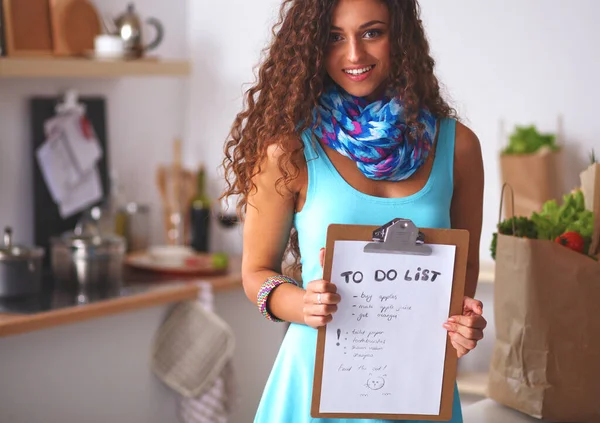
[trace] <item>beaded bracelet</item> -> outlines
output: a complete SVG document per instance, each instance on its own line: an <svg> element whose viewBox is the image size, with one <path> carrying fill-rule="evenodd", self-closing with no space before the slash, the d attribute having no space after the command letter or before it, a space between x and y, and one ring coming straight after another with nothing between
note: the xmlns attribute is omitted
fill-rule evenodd
<svg viewBox="0 0 600 423"><path fill-rule="evenodd" d="M281 275L268 277L261 287L259 291L257 301L257 305L262 315L267 319L274 322L281 322L285 321L278 318L273 315L268 311L267 302L269 296L276 287L285 283L289 283L294 285L299 286L298 282L291 278Z"/></svg>

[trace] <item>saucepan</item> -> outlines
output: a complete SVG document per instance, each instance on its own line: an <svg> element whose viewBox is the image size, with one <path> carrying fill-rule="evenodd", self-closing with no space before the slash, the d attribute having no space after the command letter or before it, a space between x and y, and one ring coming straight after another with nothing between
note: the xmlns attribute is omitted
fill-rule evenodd
<svg viewBox="0 0 600 423"><path fill-rule="evenodd" d="M100 231L98 221L93 218L93 214L86 214L77 224L74 230L51 239L51 265L55 281L59 287L104 287L121 283L124 257L126 250L126 242L124 238L112 233L104 233Z"/></svg>
<svg viewBox="0 0 600 423"><path fill-rule="evenodd" d="M13 243L13 235L11 227L6 227L3 236L3 244L0 248L0 297L4 298L31 295L39 293L41 288L42 261L44 254L43 248L39 247L34 247L30 248L25 246L17 245Z"/></svg>

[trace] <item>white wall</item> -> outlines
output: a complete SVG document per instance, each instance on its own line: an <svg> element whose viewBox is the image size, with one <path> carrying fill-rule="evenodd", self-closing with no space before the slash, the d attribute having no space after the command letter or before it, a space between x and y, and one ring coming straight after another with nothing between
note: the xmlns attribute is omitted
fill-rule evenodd
<svg viewBox="0 0 600 423"><path fill-rule="evenodd" d="M506 131L510 131L514 124L536 123L542 131L556 131L557 115L562 114L567 154L565 190L578 185L578 174L586 162L588 152L593 145L600 151L600 120L596 119L595 101L600 95L600 89L596 81L600 71L600 58L596 44L600 37L600 31L595 21L600 12L600 3L594 0L574 0L570 2L559 0L459 0L455 1L421 0L423 18L438 66L436 71L465 123L477 133L482 144L486 171L485 211L481 249L482 259L489 260L489 246L498 216L500 186L497 154L504 142L499 139L499 122L504 119ZM234 116L241 108L241 85L253 80L252 68L256 65L273 17L280 2L276 0L247 1L231 0L219 2L190 2L190 39L192 55L196 68L191 88L191 111L190 128L194 151L216 165L222 156L222 145ZM217 194L223 185L213 168L213 192ZM236 248L239 239L232 235L228 241L228 248Z"/></svg>
<svg viewBox="0 0 600 423"><path fill-rule="evenodd" d="M280 0L268 0L254 1L232 0L216 2L190 0L189 4L188 27L191 56L193 63L193 73L190 83L190 102L188 122L188 143L185 147L188 155L204 162L211 180L209 189L213 198L220 196L224 187L220 166L222 162L224 142L236 115L240 111L243 91L254 81L254 67L270 33L270 28L274 21ZM241 253L241 231L237 230L221 231L212 240L212 247L236 253Z"/></svg>

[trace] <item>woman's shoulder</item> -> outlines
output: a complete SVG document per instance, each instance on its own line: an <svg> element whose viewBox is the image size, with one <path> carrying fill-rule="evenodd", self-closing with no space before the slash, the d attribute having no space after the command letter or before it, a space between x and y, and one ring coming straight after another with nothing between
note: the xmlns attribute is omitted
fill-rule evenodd
<svg viewBox="0 0 600 423"><path fill-rule="evenodd" d="M266 156L261 163L258 175L260 178L275 182L283 178L288 180L288 184L284 184L289 192L296 193L302 189L305 177L306 162L303 153L304 146L300 137L294 135L290 135L271 140L268 144L266 152Z"/></svg>
<svg viewBox="0 0 600 423"><path fill-rule="evenodd" d="M459 121L456 122L455 139L455 162L465 164L471 161L476 160L481 158L481 145L479 139L473 130Z"/></svg>
<svg viewBox="0 0 600 423"><path fill-rule="evenodd" d="M457 121L455 133L454 162L454 168L455 180L462 180L472 178L483 178L483 163L481 146L480 141L474 131L462 123Z"/></svg>

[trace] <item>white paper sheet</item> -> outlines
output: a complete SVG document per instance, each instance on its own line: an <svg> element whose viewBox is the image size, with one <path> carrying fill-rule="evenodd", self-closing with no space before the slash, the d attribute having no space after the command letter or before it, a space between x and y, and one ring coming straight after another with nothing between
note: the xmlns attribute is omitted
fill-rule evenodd
<svg viewBox="0 0 600 423"><path fill-rule="evenodd" d="M80 211L84 210L101 199L103 195L102 187L99 172L97 168L94 168L80 179L78 184L70 190L67 196L58 203L59 208L59 212L62 218L65 219Z"/></svg>
<svg viewBox="0 0 600 423"><path fill-rule="evenodd" d="M327 326L324 359L320 411L324 413L368 413L436 415L440 411L447 333L442 325L447 320L450 306L455 255L455 246L431 245L434 253L430 256L363 253L365 241L335 241L331 282L336 284L342 299L332 322Z"/></svg>
<svg viewBox="0 0 600 423"><path fill-rule="evenodd" d="M93 129L87 120L79 113L73 112L56 116L46 121L44 129L48 139L37 149L36 154L40 169L52 198L58 206L61 217L65 219L87 208L101 199L103 194L97 163L102 156L102 151Z"/></svg>
<svg viewBox="0 0 600 423"><path fill-rule="evenodd" d="M66 144L66 139L62 133L58 133L48 139L37 149L36 154L40 169L50 193L55 203L59 203L62 199L66 197L71 189L77 184L80 176L69 154Z"/></svg>
<svg viewBox="0 0 600 423"><path fill-rule="evenodd" d="M62 134L76 170L82 175L86 174L93 169L97 162L102 156L102 149L91 124L87 118L76 112L72 112L56 116L46 121L44 125L45 132L47 137L51 137L57 134Z"/></svg>

